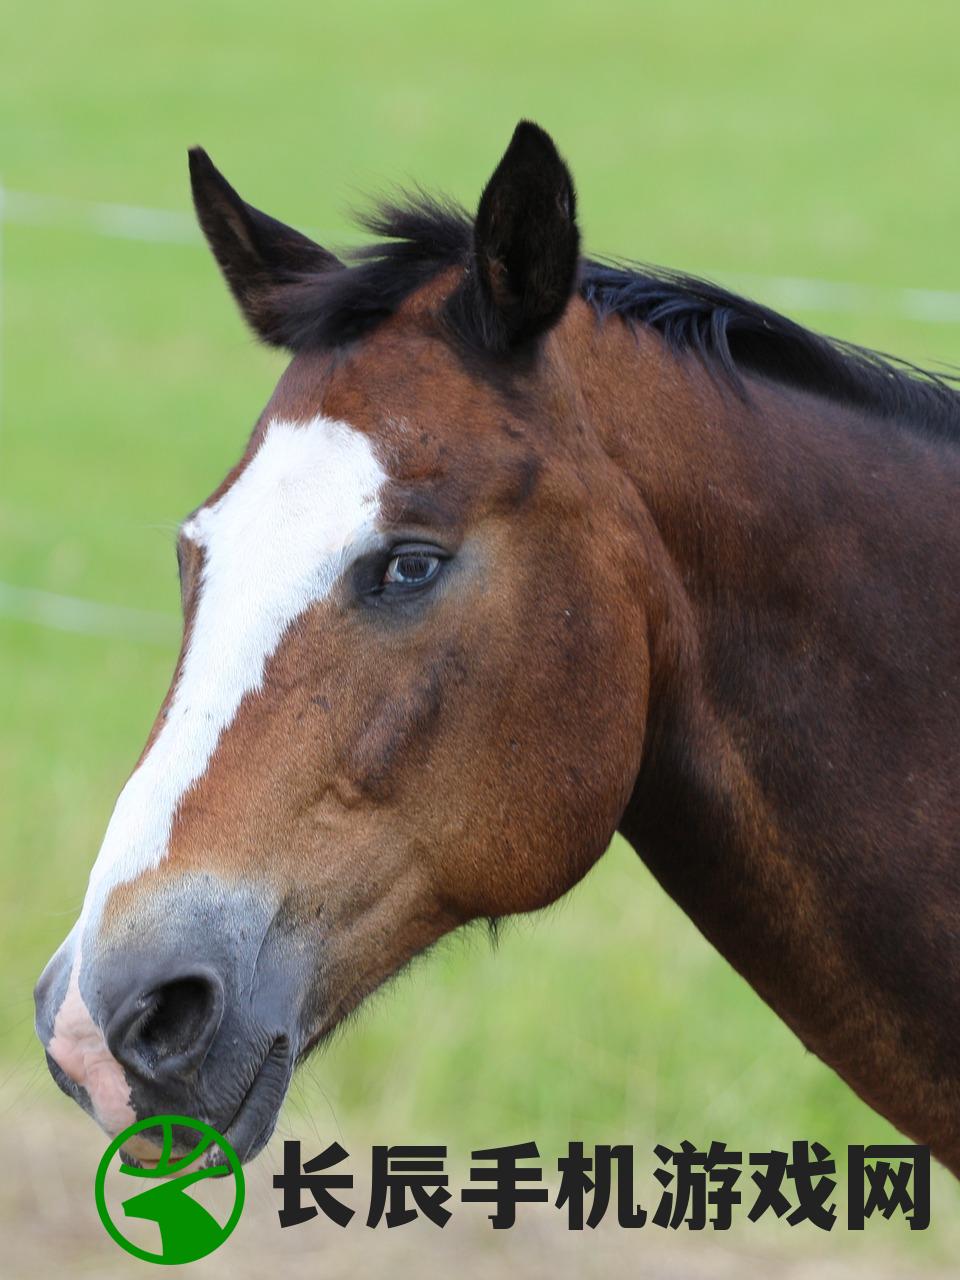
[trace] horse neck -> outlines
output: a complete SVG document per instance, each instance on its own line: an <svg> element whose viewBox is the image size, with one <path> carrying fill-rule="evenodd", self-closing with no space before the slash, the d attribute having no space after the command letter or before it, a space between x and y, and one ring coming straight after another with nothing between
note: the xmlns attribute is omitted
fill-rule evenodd
<svg viewBox="0 0 960 1280"><path fill-rule="evenodd" d="M955 591L938 587L931 552L952 528L958 553L956 457L945 467L945 447L817 398L756 382L745 401L692 358L675 358L654 335L607 324L600 332L583 381L586 410L652 521L659 547L644 554L661 568L652 590L651 696L644 764L620 829L674 899L802 1039L880 1111L960 1170L960 1012L953 974L959 961L960 884L952 865L958 810L942 779L956 776L958 686L954 648L960 622Z"/></svg>

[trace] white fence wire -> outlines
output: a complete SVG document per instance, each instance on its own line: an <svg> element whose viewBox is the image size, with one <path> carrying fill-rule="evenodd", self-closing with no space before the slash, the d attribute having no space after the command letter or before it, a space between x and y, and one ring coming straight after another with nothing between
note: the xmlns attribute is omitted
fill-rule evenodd
<svg viewBox="0 0 960 1280"><path fill-rule="evenodd" d="M174 245L201 246L202 238L191 213L134 205L88 201L6 189L0 181L0 444L3 432L4 375L3 348L5 255L10 254L4 229L10 225L57 228L101 236ZM811 278L721 272L712 274L732 287L760 296L769 305L785 310L843 314L884 314L926 324L960 324L960 291L858 284ZM82 634L122 636L139 642L168 644L176 634L177 621L165 614L157 614L0 583L0 616Z"/></svg>
<svg viewBox="0 0 960 1280"><path fill-rule="evenodd" d="M93 636L118 636L142 642L170 646L179 634L178 620L173 615L108 604L0 582L0 616L27 622L58 630Z"/></svg>
<svg viewBox="0 0 960 1280"><path fill-rule="evenodd" d="M960 324L960 291L856 284L819 279L736 272L705 272L740 288L749 288L771 303L785 308L832 313L893 313L916 322ZM162 243L200 246L203 240L191 213L134 205L86 201L19 191L6 190L0 201L0 222L15 225L79 230L102 236ZM311 231L321 241L331 236Z"/></svg>

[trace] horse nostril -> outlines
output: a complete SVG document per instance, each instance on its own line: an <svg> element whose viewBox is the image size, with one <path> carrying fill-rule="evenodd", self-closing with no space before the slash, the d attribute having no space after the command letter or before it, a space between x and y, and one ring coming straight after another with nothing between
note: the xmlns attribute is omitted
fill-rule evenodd
<svg viewBox="0 0 960 1280"><path fill-rule="evenodd" d="M136 1073L149 1079L174 1073L182 1074L199 1068L220 1025L223 1009L223 987L220 979L210 972L178 977L129 999L111 1020L106 1032L107 1045L116 1059Z"/></svg>
<svg viewBox="0 0 960 1280"><path fill-rule="evenodd" d="M150 993L148 1005L140 1021L137 1035L138 1047L143 1057L153 1063L186 1052L200 1040L209 1022L213 1004L211 986L206 980L195 977L186 977L168 983Z"/></svg>

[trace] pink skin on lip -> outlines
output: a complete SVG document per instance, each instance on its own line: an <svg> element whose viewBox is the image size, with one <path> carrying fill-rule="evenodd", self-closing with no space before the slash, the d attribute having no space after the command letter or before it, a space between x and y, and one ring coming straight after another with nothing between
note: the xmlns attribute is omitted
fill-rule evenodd
<svg viewBox="0 0 960 1280"><path fill-rule="evenodd" d="M110 1052L101 1032L94 1022L80 993L78 978L81 957L79 951L73 963L65 997L56 1015L48 1052L70 1079L86 1090L98 1122L105 1131L114 1135L135 1122L136 1116L130 1102L130 1091L121 1066Z"/></svg>
<svg viewBox="0 0 960 1280"><path fill-rule="evenodd" d="M146 1167L155 1168L159 1163L162 1152L160 1147L142 1134L136 1134L124 1143L120 1153L125 1156L132 1156ZM178 1175L192 1172L207 1167L212 1163L218 1163L217 1159L211 1162L210 1150L202 1152L189 1164L177 1169ZM186 1152L178 1154L175 1148L170 1154L170 1160L175 1161L183 1156Z"/></svg>

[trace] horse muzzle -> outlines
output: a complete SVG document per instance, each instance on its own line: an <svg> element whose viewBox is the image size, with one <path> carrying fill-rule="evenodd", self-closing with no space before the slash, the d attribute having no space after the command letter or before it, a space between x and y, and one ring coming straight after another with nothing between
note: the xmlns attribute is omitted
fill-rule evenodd
<svg viewBox="0 0 960 1280"><path fill-rule="evenodd" d="M270 1137L293 1072L298 1050L300 1010L310 977L309 950L296 942L296 934L260 901L224 904L212 914L207 899L201 911L186 911L181 898L175 913L163 915L151 929L129 924L122 931L130 941L120 944L116 927L110 935L79 926L48 965L35 988L36 1026L55 1082L113 1135L147 1116L176 1115L205 1121L225 1137L243 1161L255 1156ZM130 1150L134 1156L150 1159L143 1140Z"/></svg>

